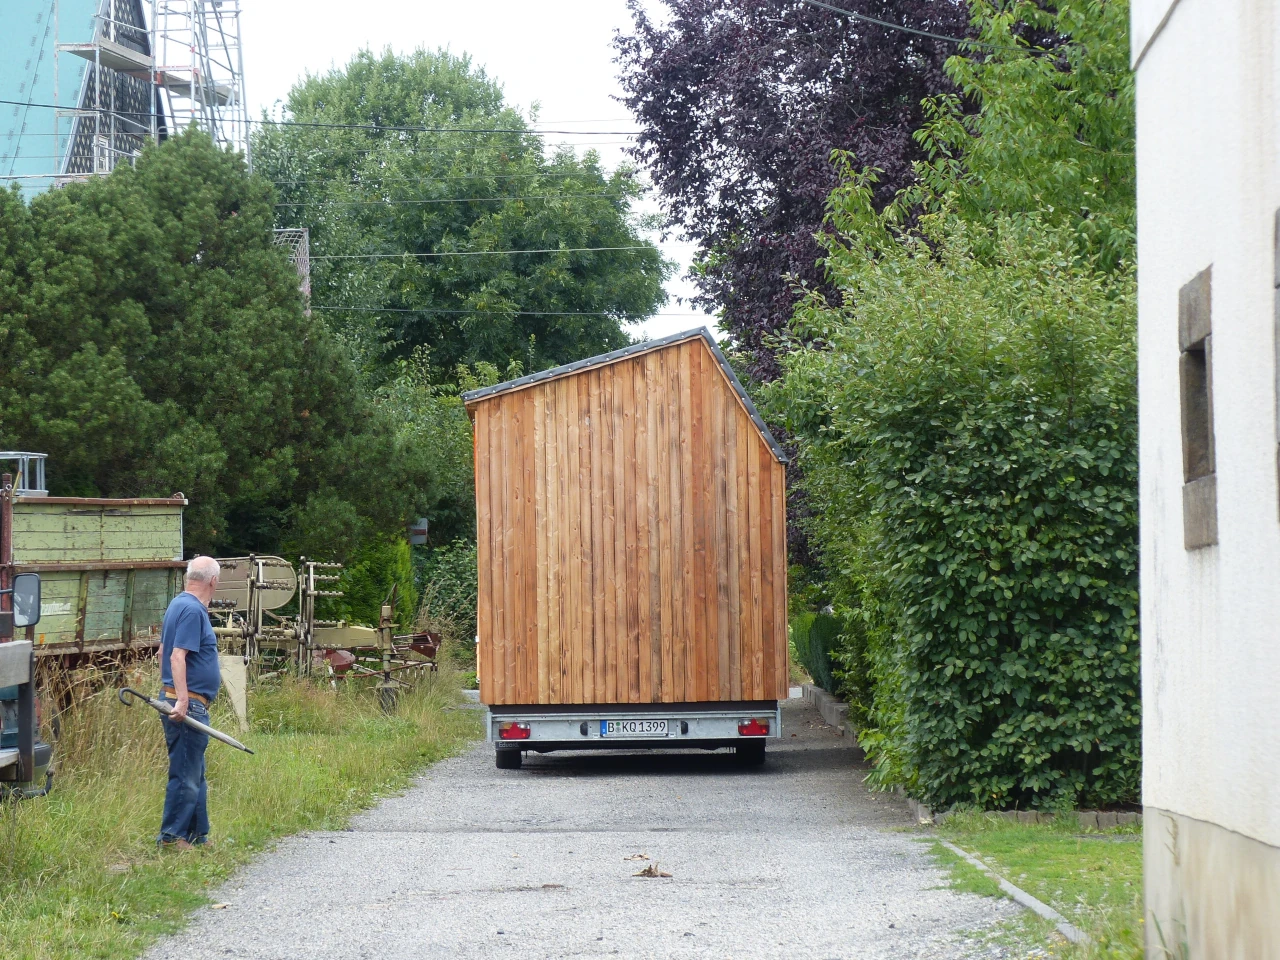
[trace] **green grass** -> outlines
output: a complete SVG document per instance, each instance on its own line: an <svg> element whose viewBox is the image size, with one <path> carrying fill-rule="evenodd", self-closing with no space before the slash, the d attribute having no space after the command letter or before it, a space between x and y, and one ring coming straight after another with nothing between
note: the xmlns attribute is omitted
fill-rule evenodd
<svg viewBox="0 0 1280 960"><path fill-rule="evenodd" d="M1139 960L1142 956L1142 848L1140 827L1127 827L1097 832L1083 833L1072 816L1047 824L1023 824L977 814L956 815L937 828L937 833L982 860L1001 876L1050 905L1090 937L1089 944L1072 945L1054 936L1052 926L1035 918L1023 918L1019 923L1021 933L1041 942L1050 956L1073 960ZM935 842L935 854L948 867L954 888L986 895L1001 895L994 881Z"/></svg>
<svg viewBox="0 0 1280 960"><path fill-rule="evenodd" d="M419 769L456 751L480 731L474 712L449 710L458 700L459 677L444 671L403 695L395 716L384 716L370 690L341 689L294 681L250 691L251 730L240 738L257 753L253 757L211 742L207 755L213 847L188 853L160 852L155 849L166 776L166 760L159 716L143 705L125 709L107 689L82 704L64 720L56 758L59 774L49 797L0 806L0 955L35 960L72 957L133 958L159 936L180 927L191 910L209 902L211 891L237 868L280 837L306 830L339 828L357 811L402 788ZM214 725L235 732L235 721L224 708L214 710ZM154 676L138 676L128 684L145 691L156 688Z"/></svg>

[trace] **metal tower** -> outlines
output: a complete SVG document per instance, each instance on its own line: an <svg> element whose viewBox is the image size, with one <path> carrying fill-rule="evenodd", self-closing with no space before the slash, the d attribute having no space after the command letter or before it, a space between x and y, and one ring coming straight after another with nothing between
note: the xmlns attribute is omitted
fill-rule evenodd
<svg viewBox="0 0 1280 960"><path fill-rule="evenodd" d="M196 123L222 147L242 151L249 161L248 109L245 97L240 0L152 0L152 41L156 61L155 82L165 104L165 113L176 132Z"/></svg>

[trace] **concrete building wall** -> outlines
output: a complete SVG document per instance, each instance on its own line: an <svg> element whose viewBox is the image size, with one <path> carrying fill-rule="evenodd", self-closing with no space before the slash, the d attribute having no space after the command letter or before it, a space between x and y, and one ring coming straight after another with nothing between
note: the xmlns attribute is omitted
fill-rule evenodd
<svg viewBox="0 0 1280 960"><path fill-rule="evenodd" d="M1276 111L1280 104L1280 13L1274 0L1133 0L1133 53L1137 68L1139 317L1145 837L1149 956L1231 958L1280 957L1280 492L1277 475L1277 306L1280 157ZM1196 357L1208 370L1209 475L1196 478L1185 454L1197 446L1195 423L1205 408L1194 403Z"/></svg>

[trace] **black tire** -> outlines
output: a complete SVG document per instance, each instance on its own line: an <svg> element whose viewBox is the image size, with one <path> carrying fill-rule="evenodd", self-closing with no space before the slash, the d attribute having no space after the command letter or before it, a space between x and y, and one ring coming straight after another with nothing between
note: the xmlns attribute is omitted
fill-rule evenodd
<svg viewBox="0 0 1280 960"><path fill-rule="evenodd" d="M523 760L523 751L497 748L495 754L495 760L497 769L506 769L513 770L521 768Z"/></svg>
<svg viewBox="0 0 1280 960"><path fill-rule="evenodd" d="M745 766L758 766L764 763L766 759L766 743L762 740L754 740L737 744L734 748L737 760Z"/></svg>

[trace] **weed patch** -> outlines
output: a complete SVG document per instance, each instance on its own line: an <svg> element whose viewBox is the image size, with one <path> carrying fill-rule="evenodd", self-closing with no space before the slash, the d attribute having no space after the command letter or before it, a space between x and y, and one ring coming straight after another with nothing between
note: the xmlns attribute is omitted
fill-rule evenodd
<svg viewBox="0 0 1280 960"><path fill-rule="evenodd" d="M251 730L241 735L229 710L216 704L212 723L241 737L257 754L249 757L212 742L207 753L212 847L183 854L157 851L155 844L163 801L167 761L159 715L141 705L126 709L114 700L114 686L89 697L61 717L55 786L48 798L6 804L0 811L0 940L6 956L43 960L68 957L133 958L155 938L180 927L189 911L208 902L211 889L276 839L299 831L341 828L354 813L404 786L422 766L454 753L479 732L473 712L448 710L458 699L459 676L445 668L402 695L395 716L383 716L373 690L331 687L291 680L255 688L250 694ZM146 691L157 686L154 666L128 680L130 685Z"/></svg>

